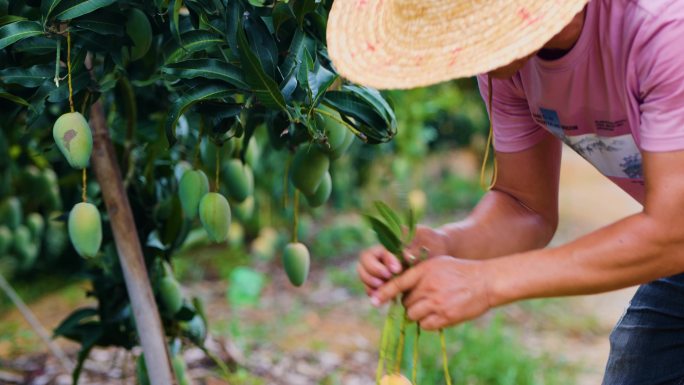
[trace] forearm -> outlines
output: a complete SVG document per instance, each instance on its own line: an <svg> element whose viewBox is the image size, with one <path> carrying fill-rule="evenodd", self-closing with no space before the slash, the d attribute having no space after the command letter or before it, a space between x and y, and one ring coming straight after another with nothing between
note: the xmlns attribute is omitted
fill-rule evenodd
<svg viewBox="0 0 684 385"><path fill-rule="evenodd" d="M531 298L588 294L604 292L647 282L660 278L684 272L684 238L679 227L673 228L673 224L656 220L644 212L622 220L579 239L560 247L522 253L486 262L484 266L488 280L490 305L496 306L522 299Z"/></svg>
<svg viewBox="0 0 684 385"><path fill-rule="evenodd" d="M544 247L551 239L556 229L557 221L555 215L542 215L528 208L511 195L501 191L493 190L487 193L468 217L462 221L444 225L439 229L444 232L448 251L448 255L466 259L488 259Z"/></svg>

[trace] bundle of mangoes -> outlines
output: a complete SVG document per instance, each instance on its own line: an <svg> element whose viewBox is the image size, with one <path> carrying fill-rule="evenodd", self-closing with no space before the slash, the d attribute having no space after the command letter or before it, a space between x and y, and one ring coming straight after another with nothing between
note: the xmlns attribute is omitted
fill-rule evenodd
<svg viewBox="0 0 684 385"><path fill-rule="evenodd" d="M418 347L421 330L419 325L415 324L415 335L413 345L412 370L411 381L401 374L401 365L406 331L409 320L406 310L398 298L392 302L383 328L379 353L379 359L376 374L376 385L417 385ZM414 212L414 202L409 202L410 208L405 221L394 211L383 202L377 201L375 207L379 215L366 214L366 217L381 244L401 261L403 266L403 271L410 269L414 264L423 260L427 257L427 251L423 249L420 256L414 256L411 264L406 260L404 252L411 243L416 231L416 218ZM447 363L446 344L444 334L440 329L440 335L444 375L448 385L452 385Z"/></svg>
<svg viewBox="0 0 684 385"><path fill-rule="evenodd" d="M52 245L60 252L64 245L62 234L55 234L58 229L58 225L52 224L46 228L46 222L44 218L40 213L36 212L31 213L24 217L21 202L17 197L10 197L0 204L0 256L12 254L16 256L18 264L14 266L19 270L25 270L31 268L35 262L40 252L43 239L46 233L50 236L54 237Z"/></svg>
<svg viewBox="0 0 684 385"><path fill-rule="evenodd" d="M72 168L83 171L89 164L93 146L92 132L88 123L82 114L78 112L70 112L62 115L58 118L53 127L53 136L58 148ZM95 205L86 201L84 192L83 201L75 205L70 212L68 220L68 233L73 246L79 255L91 258L96 256L100 248L102 240L102 229L100 213Z"/></svg>

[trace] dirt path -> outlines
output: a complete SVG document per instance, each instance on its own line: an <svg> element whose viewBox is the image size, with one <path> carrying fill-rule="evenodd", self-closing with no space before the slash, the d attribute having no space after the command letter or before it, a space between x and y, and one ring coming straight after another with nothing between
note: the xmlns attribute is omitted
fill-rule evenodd
<svg viewBox="0 0 684 385"><path fill-rule="evenodd" d="M558 232L552 244L561 244L641 210L641 206L624 192L610 182L574 152L565 150L563 156L560 203L561 220ZM567 299L574 315L579 319L584 318L594 319L591 323L592 334L573 338L559 339L559 334L550 334L540 340L548 351L563 351L569 361L581 363L585 369L578 378L577 385L593 385L600 384L609 349L608 334L621 315L636 288L629 288L619 291L598 295L571 298Z"/></svg>

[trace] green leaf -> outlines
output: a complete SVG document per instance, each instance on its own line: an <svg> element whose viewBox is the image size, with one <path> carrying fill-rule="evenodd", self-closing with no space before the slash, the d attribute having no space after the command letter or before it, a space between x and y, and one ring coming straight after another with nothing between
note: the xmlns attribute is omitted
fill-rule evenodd
<svg viewBox="0 0 684 385"><path fill-rule="evenodd" d="M18 52L27 53L34 55L42 55L47 54L54 53L57 47L57 39L53 39L42 36L35 36L23 40L13 45L13 49Z"/></svg>
<svg viewBox="0 0 684 385"><path fill-rule="evenodd" d="M28 68L16 67L8 68L0 70L0 78L4 84L18 84L24 87L38 87L45 82L45 80L50 79L54 77L54 68L50 65L36 65Z"/></svg>
<svg viewBox="0 0 684 385"><path fill-rule="evenodd" d="M295 16L292 10L288 4L280 2L278 2L273 9L272 16L273 17L274 33L277 36L280 28L284 23L295 18ZM301 28L296 31L301 32Z"/></svg>
<svg viewBox="0 0 684 385"><path fill-rule="evenodd" d="M403 234L402 229L402 225L401 220L399 217L388 205L381 201L375 201L374 203L375 207L398 238L401 239Z"/></svg>
<svg viewBox="0 0 684 385"><path fill-rule="evenodd" d="M369 222L377 237L380 243L389 251L402 259L403 259L402 253L403 253L402 245L401 241L386 223L379 219L370 215L364 215Z"/></svg>
<svg viewBox="0 0 684 385"><path fill-rule="evenodd" d="M265 73L270 77L275 79L276 74L275 70L278 62L278 50L273 35L269 32L268 28L264 22L260 17L244 17L243 22L245 35L248 37L249 46L251 50L258 58Z"/></svg>
<svg viewBox="0 0 684 385"><path fill-rule="evenodd" d="M181 36L181 40L184 42L182 46L175 41L167 45L165 49L165 64L178 61L195 52L211 48L216 48L224 43L223 39L219 36L210 32L203 30L193 30L185 32Z"/></svg>
<svg viewBox="0 0 684 385"><path fill-rule="evenodd" d="M238 67L216 59L192 59L170 64L162 67L162 73L180 78L187 79L195 78L199 77L208 79L221 80L241 89L248 89L249 87L245 82L242 76L242 72Z"/></svg>
<svg viewBox="0 0 684 385"><path fill-rule="evenodd" d="M22 98L11 94L6 92L0 91L0 98L2 98L10 101L23 106L30 107L30 106L29 102Z"/></svg>
<svg viewBox="0 0 684 385"><path fill-rule="evenodd" d="M375 110L383 115L388 123L396 126L396 118L393 110L380 93L375 89L353 85L346 85L342 88L355 94L372 106Z"/></svg>
<svg viewBox="0 0 684 385"><path fill-rule="evenodd" d="M175 130L179 117L195 104L200 101L221 99L233 95L236 91L231 87L213 84L209 85L199 86L188 91L179 97L170 110L165 126L166 136L170 146L176 143Z"/></svg>
<svg viewBox="0 0 684 385"><path fill-rule="evenodd" d="M87 14L112 4L115 3L115 0L68 0L65 2L61 3L57 9L55 9L56 15L55 17L59 20L67 20L76 18Z"/></svg>
<svg viewBox="0 0 684 385"><path fill-rule="evenodd" d="M3 15L5 16L0 16L0 27L5 25L21 21L25 21L28 20L24 17L15 15Z"/></svg>
<svg viewBox="0 0 684 385"><path fill-rule="evenodd" d="M48 19L53 11L54 10L58 7L62 0L42 0L41 3L41 12L44 19Z"/></svg>
<svg viewBox="0 0 684 385"><path fill-rule="evenodd" d="M99 12L80 18L73 23L74 26L78 28L89 30L101 35L107 35L124 36L125 30L125 19L121 14L113 12L106 12Z"/></svg>
<svg viewBox="0 0 684 385"><path fill-rule="evenodd" d="M91 320L98 315L97 309L88 307L78 309L73 312L66 318L60 323L54 331L54 336L63 336L67 337L71 335L75 335L77 330L78 330L78 326L82 324L84 320Z"/></svg>
<svg viewBox="0 0 684 385"><path fill-rule="evenodd" d="M173 0L169 7L169 12L171 15L170 22L170 26L172 35L176 41L182 45L182 42L180 34L180 28L179 24L180 10L183 4L182 0Z"/></svg>
<svg viewBox="0 0 684 385"><path fill-rule="evenodd" d="M407 216L408 228L409 230L407 239L406 244L411 243L416 234L417 222L414 210L411 208L409 208Z"/></svg>
<svg viewBox="0 0 684 385"><path fill-rule="evenodd" d="M32 21L19 21L14 23L8 24L0 28L0 49L4 49L6 47L23 39L43 34L43 29L40 23Z"/></svg>
<svg viewBox="0 0 684 385"><path fill-rule="evenodd" d="M258 58L251 50L241 22L237 33L237 40L243 69L245 73L247 83L250 85L258 100L267 107L272 108L277 108L287 112L285 100L276 82L265 73L261 64Z"/></svg>
<svg viewBox="0 0 684 385"><path fill-rule="evenodd" d="M299 25L302 26L305 15L315 10L317 5L318 1L314 0L293 0L292 3L292 8L293 12L297 19Z"/></svg>
<svg viewBox="0 0 684 385"><path fill-rule="evenodd" d="M368 102L358 95L348 91L330 91L325 94L324 99L328 104L337 110L343 115L354 119L354 125L362 135L361 139L370 144L384 143L392 139L396 134L396 121L392 122L387 122L383 113L376 110Z"/></svg>

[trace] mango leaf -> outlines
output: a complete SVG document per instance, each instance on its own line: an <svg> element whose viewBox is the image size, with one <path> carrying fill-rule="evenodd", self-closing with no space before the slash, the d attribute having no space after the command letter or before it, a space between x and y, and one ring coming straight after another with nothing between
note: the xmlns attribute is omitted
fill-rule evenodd
<svg viewBox="0 0 684 385"><path fill-rule="evenodd" d="M278 50L272 34L269 31L262 18L245 16L243 20L244 31L248 39L250 49L258 58L265 73L271 78L275 78L276 72L275 72L278 61Z"/></svg>
<svg viewBox="0 0 684 385"><path fill-rule="evenodd" d="M272 16L273 19L274 33L277 37L280 27L287 21L296 18L292 10L288 4L282 2L278 2L273 9ZM302 31L298 28L298 32Z"/></svg>
<svg viewBox="0 0 684 385"><path fill-rule="evenodd" d="M8 68L0 70L0 78L4 84L18 84L24 87L38 87L45 82L45 80L50 79L54 77L54 68L50 65L36 65L28 68L16 67Z"/></svg>
<svg viewBox="0 0 684 385"><path fill-rule="evenodd" d="M387 122L396 126L396 118L393 110L380 93L375 89L353 85L345 85L342 89L353 93L358 96L370 105L377 111L383 115Z"/></svg>
<svg viewBox="0 0 684 385"><path fill-rule="evenodd" d="M182 46L174 41L168 43L164 50L166 56L164 63L169 64L167 63L175 62L193 53L210 48L214 48L224 43L223 39L220 36L204 30L193 30L185 32L181 36L181 40L184 42Z"/></svg>
<svg viewBox="0 0 684 385"><path fill-rule="evenodd" d="M165 126L166 136L170 147L176 143L175 130L179 118L191 107L198 102L209 100L213 100L225 98L234 94L235 90L231 87L220 85L211 84L197 87L188 91L176 100L169 113Z"/></svg>
<svg viewBox="0 0 684 385"><path fill-rule="evenodd" d="M400 217L391 209L388 205L381 201L375 201L374 204L376 208L380 214L384 219L391 229L397 236L399 238L401 238L403 234L402 229L402 225Z"/></svg>
<svg viewBox="0 0 684 385"><path fill-rule="evenodd" d="M182 0L173 0L169 7L169 14L171 15L170 22L170 26L172 35L177 42L182 45L182 42L180 34L179 20L180 14L180 10L182 6Z"/></svg>
<svg viewBox="0 0 684 385"><path fill-rule="evenodd" d="M412 242L413 238L415 237L417 225L417 222L414 210L411 208L409 208L407 216L408 230L409 230L407 239L406 243L408 243Z"/></svg>
<svg viewBox="0 0 684 385"><path fill-rule="evenodd" d="M6 47L23 39L43 34L43 29L40 23L32 21L20 21L8 24L0 28L0 49L4 49Z"/></svg>
<svg viewBox="0 0 684 385"><path fill-rule="evenodd" d="M244 80L240 68L222 61L214 59L190 59L185 61L169 64L162 68L162 73L180 78L188 79L200 77L208 79L221 80L241 89L248 89L249 87Z"/></svg>
<svg viewBox="0 0 684 385"><path fill-rule="evenodd" d="M368 221L376 234L380 243L389 251L403 260L402 252L403 254L402 244L400 239L385 222L371 215L363 215Z"/></svg>
<svg viewBox="0 0 684 385"><path fill-rule="evenodd" d="M125 18L119 13L111 12L103 10L103 11L91 14L80 18L73 23L73 26L91 31L101 35L107 35L124 36L125 24Z"/></svg>
<svg viewBox="0 0 684 385"><path fill-rule="evenodd" d="M339 76L337 74L330 71L320 64L320 62L316 62L314 72L310 72L309 75L308 83L314 97L310 105L316 106L326 92Z"/></svg>
<svg viewBox="0 0 684 385"><path fill-rule="evenodd" d="M56 19L61 20L67 20L76 18L85 15L112 4L115 3L115 0L67 0L60 3L58 7L54 10Z"/></svg>
<svg viewBox="0 0 684 385"><path fill-rule="evenodd" d="M309 13L314 11L317 5L321 1L313 0L294 0L291 2L292 10L297 19L299 25L301 26L303 25L304 17Z"/></svg>
<svg viewBox="0 0 684 385"><path fill-rule="evenodd" d="M279 69L284 79L290 78L295 72L299 63L302 61L305 46L304 41L304 32L298 29L293 36L286 56Z"/></svg>
<svg viewBox="0 0 684 385"><path fill-rule="evenodd" d="M23 40L13 45L13 49L18 52L27 53L34 55L40 55L54 53L56 49L57 45L57 39L53 39L42 36L35 36Z"/></svg>
<svg viewBox="0 0 684 385"><path fill-rule="evenodd" d="M26 107L30 107L31 106L28 101L22 98L6 92L6 91L0 89L0 98L2 98Z"/></svg>
<svg viewBox="0 0 684 385"><path fill-rule="evenodd" d="M21 21L25 21L28 20L24 17L15 15L2 15L4 16L0 16L0 26L4 26L4 25L13 23Z"/></svg>
<svg viewBox="0 0 684 385"><path fill-rule="evenodd" d="M43 17L43 19L47 20L50 16L53 11L54 10L58 7L62 0L42 0L41 3L41 13Z"/></svg>
<svg viewBox="0 0 684 385"><path fill-rule="evenodd" d="M245 73L247 83L250 85L258 100L266 106L272 108L278 108L284 111L287 111L285 100L276 82L265 73L259 59L251 50L241 22L237 33L237 41L243 69Z"/></svg>
<svg viewBox="0 0 684 385"><path fill-rule="evenodd" d="M324 97L324 101L337 110L345 117L350 117L355 120L351 123L360 131L362 135L361 139L370 144L384 143L392 139L396 133L396 126L386 121L383 116L364 100L360 97L347 91L328 91Z"/></svg>

